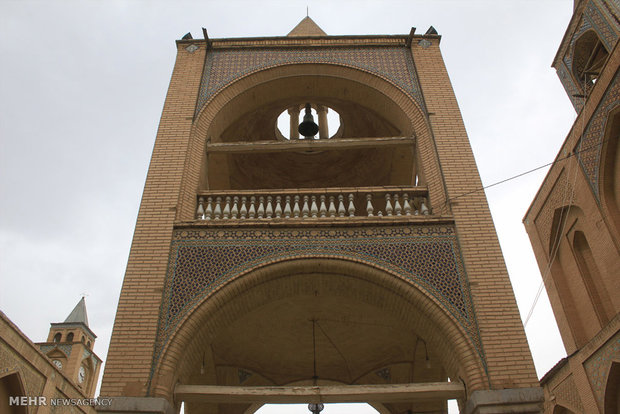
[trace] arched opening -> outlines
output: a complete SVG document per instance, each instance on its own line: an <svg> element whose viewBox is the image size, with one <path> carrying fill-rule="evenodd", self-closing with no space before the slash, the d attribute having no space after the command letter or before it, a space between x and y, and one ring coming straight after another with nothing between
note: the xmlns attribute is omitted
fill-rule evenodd
<svg viewBox="0 0 620 414"><path fill-rule="evenodd" d="M572 68L576 79L586 93L592 88L599 76L607 60L609 53L594 30L588 30L576 40L573 51L573 61Z"/></svg>
<svg viewBox="0 0 620 414"><path fill-rule="evenodd" d="M16 372L0 377L0 412L8 414L27 414L28 410L28 406L14 405L10 404L10 398L25 396L25 389L19 373Z"/></svg>
<svg viewBox="0 0 620 414"><path fill-rule="evenodd" d="M613 362L609 372L604 397L604 414L620 414L620 362Z"/></svg>
<svg viewBox="0 0 620 414"><path fill-rule="evenodd" d="M574 412L569 409L560 405L556 405L553 410L553 414L574 414L572 413Z"/></svg>
<svg viewBox="0 0 620 414"><path fill-rule="evenodd" d="M74 338L74 334L75 333L72 332L68 333L67 338L67 342L73 342Z"/></svg>
<svg viewBox="0 0 620 414"><path fill-rule="evenodd" d="M612 233L615 231L615 238L620 237L620 143L620 108L617 108L611 112L607 120L605 134L603 140L601 163L601 198L610 222L613 226Z"/></svg>
<svg viewBox="0 0 620 414"><path fill-rule="evenodd" d="M449 378L461 378L474 389L482 385L484 376L478 357L466 335L436 301L406 282L364 265L337 260L308 259L286 261L250 273L220 289L198 307L176 332L160 363L152 388L153 395L168 396L175 384L249 386L327 385L334 384L348 385L447 382ZM446 400L415 401L416 410L441 411L447 410ZM384 404L387 413L416 412L411 402L390 402ZM219 403L220 412L244 414L252 407L246 404ZM202 412L202 403L185 401L185 413Z"/></svg>
<svg viewBox="0 0 620 414"><path fill-rule="evenodd" d="M61 342L62 336L63 335L59 332L55 334L53 338L53 342L57 342L55 343Z"/></svg>
<svg viewBox="0 0 620 414"><path fill-rule="evenodd" d="M411 144L403 146L362 146L345 150L334 147L319 151L243 151L237 148L233 154L209 149L201 167L199 190L234 190L394 186L426 185L425 172L417 156L416 146L431 150L426 118L413 101L404 104L386 92L404 94L392 85L369 74L355 69L331 65L305 65L301 64L268 69L239 80L235 86L235 90L242 90L236 96L219 99L218 95L200 112L196 125L196 132L205 136L207 144L232 143L277 142L285 137L283 133L278 136L277 119L284 111L307 102L313 106L329 108L327 114L337 113L341 122L336 137L346 139L357 139L381 137L425 138L423 145L411 140Z"/></svg>

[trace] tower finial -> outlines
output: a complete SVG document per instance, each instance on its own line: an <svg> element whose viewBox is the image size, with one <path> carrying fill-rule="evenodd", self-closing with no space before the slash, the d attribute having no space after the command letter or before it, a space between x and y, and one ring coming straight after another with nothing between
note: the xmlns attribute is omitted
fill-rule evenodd
<svg viewBox="0 0 620 414"><path fill-rule="evenodd" d="M309 17L309 7L307 4L307 17Z"/></svg>

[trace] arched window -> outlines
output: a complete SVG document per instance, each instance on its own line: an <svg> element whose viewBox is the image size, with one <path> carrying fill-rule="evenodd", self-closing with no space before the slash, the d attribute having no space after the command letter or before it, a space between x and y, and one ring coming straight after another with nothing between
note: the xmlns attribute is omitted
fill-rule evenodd
<svg viewBox="0 0 620 414"><path fill-rule="evenodd" d="M73 342L74 336L74 335L71 331L67 336L67 342Z"/></svg>
<svg viewBox="0 0 620 414"><path fill-rule="evenodd" d="M586 94L597 80L607 60L609 54L605 47L594 30L589 30L582 35L575 43L573 51L573 60L572 69L576 79L582 87L585 87Z"/></svg>
<svg viewBox="0 0 620 414"><path fill-rule="evenodd" d="M59 332L60 333L56 333L53 338L53 342L61 342L62 336L63 335Z"/></svg>
<svg viewBox="0 0 620 414"><path fill-rule="evenodd" d="M87 342L87 346L90 350L91 348L91 344L92 346L91 341L89 341Z"/></svg>

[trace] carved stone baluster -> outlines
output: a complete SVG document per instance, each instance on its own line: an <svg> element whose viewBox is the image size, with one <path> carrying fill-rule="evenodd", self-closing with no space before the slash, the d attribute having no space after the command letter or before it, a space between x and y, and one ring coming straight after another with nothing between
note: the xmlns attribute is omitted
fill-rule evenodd
<svg viewBox="0 0 620 414"><path fill-rule="evenodd" d="M250 199L250 207L248 211L248 215L250 219L254 219L256 215L256 211L255 206L256 199L255 196L251 196Z"/></svg>
<svg viewBox="0 0 620 414"><path fill-rule="evenodd" d="M265 213L264 198L265 197L261 196L259 198L259 203L257 211L257 215L259 219L265 218L264 217Z"/></svg>
<svg viewBox="0 0 620 414"><path fill-rule="evenodd" d="M269 219L271 219L273 215L272 200L272 196L267 196L267 205L265 211L266 217Z"/></svg>
<svg viewBox="0 0 620 414"><path fill-rule="evenodd" d="M214 211L215 219L218 220L220 219L222 215L221 204L221 197L217 197L216 200L215 209Z"/></svg>
<svg viewBox="0 0 620 414"><path fill-rule="evenodd" d="M282 214L281 200L281 196L276 196L276 203L275 212L276 218L281 218Z"/></svg>
<svg viewBox="0 0 620 414"><path fill-rule="evenodd" d="M290 196L286 196L285 198L284 217L286 218L290 218L292 213L291 206L290 201L291 203L291 198Z"/></svg>
<svg viewBox="0 0 620 414"><path fill-rule="evenodd" d="M412 208L410 204L408 199L409 197L407 193L406 193L404 194L403 195L403 209L406 216L410 216L412 211Z"/></svg>
<svg viewBox="0 0 620 414"><path fill-rule="evenodd" d="M300 216L300 210L299 203L300 197L299 195L295 195L294 198L293 213L293 217L295 218L299 218Z"/></svg>
<svg viewBox="0 0 620 414"><path fill-rule="evenodd" d="M318 207L316 203L316 197L317 196L313 195L311 197L311 202L310 213L312 218L317 218L318 214Z"/></svg>
<svg viewBox="0 0 620 414"><path fill-rule="evenodd" d="M210 220L213 218L213 214L212 197L208 197L207 200L207 206L205 212L205 218L206 220Z"/></svg>
<svg viewBox="0 0 620 414"><path fill-rule="evenodd" d="M320 206L319 210L320 214L320 217L326 217L327 213L327 209L325 201L326 201L326 196L324 195L320 195Z"/></svg>
<svg viewBox="0 0 620 414"><path fill-rule="evenodd" d="M247 207L246 202L247 204L247 198L244 196L242 196L241 199L240 218L242 219L246 219L247 217Z"/></svg>
<svg viewBox="0 0 620 414"><path fill-rule="evenodd" d="M401 205L399 201L399 196L398 194L394 194L393 198L394 200L394 210L397 216L400 216L402 211L402 209Z"/></svg>
<svg viewBox="0 0 620 414"><path fill-rule="evenodd" d="M338 207L338 213L339 217L344 217L346 212L346 210L344 204L344 196L341 194L339 194L338 197L339 202Z"/></svg>
<svg viewBox="0 0 620 414"><path fill-rule="evenodd" d="M204 209L204 199L203 197L199 197L198 202L198 207L196 213L196 219L202 220L204 217L205 212Z"/></svg>
<svg viewBox="0 0 620 414"><path fill-rule="evenodd" d="M348 200L349 198L348 211L350 217L354 217L355 215L355 208L353 200L354 200L354 195L349 193Z"/></svg>
<svg viewBox="0 0 620 414"><path fill-rule="evenodd" d="M422 201L420 207L420 212L424 215L429 215L429 210L426 205L426 198L422 198Z"/></svg>
<svg viewBox="0 0 620 414"><path fill-rule="evenodd" d="M334 202L335 199L334 196L329 196L329 207L328 209L329 217L336 217L337 211Z"/></svg>
<svg viewBox="0 0 620 414"><path fill-rule="evenodd" d="M387 216L392 216L392 214L393 210L391 202L391 197L389 193L385 195L386 202L386 206L385 208Z"/></svg>
<svg viewBox="0 0 620 414"><path fill-rule="evenodd" d="M307 195L305 195L303 199L304 200L302 208L302 215L304 218L308 218L309 216L309 206L308 202L309 200L309 196Z"/></svg>
<svg viewBox="0 0 620 414"><path fill-rule="evenodd" d="M238 196L234 196L233 199L233 205L231 211L231 218L236 219L238 218L238 212L239 214L238 207L239 198Z"/></svg>
<svg viewBox="0 0 620 414"><path fill-rule="evenodd" d="M373 216L374 208L372 204L372 194L367 194L366 198L367 200L367 204L366 208L367 214L370 218L371 217Z"/></svg>
<svg viewBox="0 0 620 414"><path fill-rule="evenodd" d="M225 198L225 203L223 211L223 219L229 219L230 217L230 212L231 196L230 198L229 196Z"/></svg>

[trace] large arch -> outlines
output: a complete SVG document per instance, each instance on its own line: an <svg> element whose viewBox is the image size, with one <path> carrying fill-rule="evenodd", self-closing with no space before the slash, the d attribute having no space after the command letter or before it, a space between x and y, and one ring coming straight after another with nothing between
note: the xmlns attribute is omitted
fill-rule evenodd
<svg viewBox="0 0 620 414"><path fill-rule="evenodd" d="M316 338L321 355L316 373L320 383L360 384L385 383L385 375L399 378L397 382L430 382L450 379L464 381L468 390L483 389L487 380L483 362L465 331L439 301L420 290L410 282L377 268L365 264L326 258L285 260L252 270L222 286L208 296L177 326L155 369L150 395L171 398L175 384L237 385L237 374L251 378L246 385L270 385L311 384L313 380L311 342ZM314 327L319 334L315 337L310 332Z"/></svg>
<svg viewBox="0 0 620 414"><path fill-rule="evenodd" d="M196 174L189 174L183 183L183 206L178 218L192 219L195 209L194 190L209 188L204 178L208 175L205 148L207 141L216 142L233 139L229 128L236 123L244 124L243 119L249 114L260 114L268 125L261 128L273 134L273 128L269 126L287 105L306 99L335 108L342 115L345 123L349 123L346 114L355 108L360 109L359 118L375 120L364 125L374 124L370 127L404 136L415 136L417 153L427 154L424 161L419 157L414 159L421 182L427 183L425 177L439 176L439 163L436 156L427 156L436 153L431 130L426 113L411 95L390 81L374 74L342 65L330 64L302 64L281 65L253 72L233 82L210 98L195 117L192 129L192 138L186 162ZM430 204L441 205L445 200L445 194L439 180L428 180ZM364 134L356 129L352 134L358 137ZM252 121L247 125L256 125Z"/></svg>
<svg viewBox="0 0 620 414"><path fill-rule="evenodd" d="M610 223L610 231L613 237L620 243L620 139L620 105L609 112L606 122L601 151L600 166L599 192L601 195L601 203Z"/></svg>

